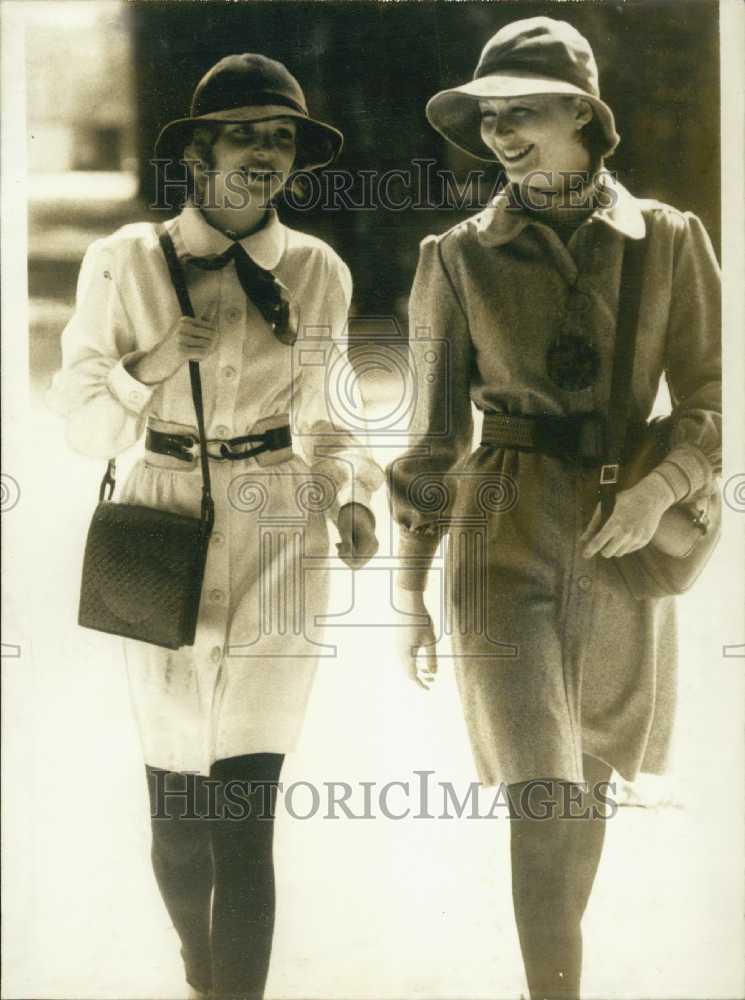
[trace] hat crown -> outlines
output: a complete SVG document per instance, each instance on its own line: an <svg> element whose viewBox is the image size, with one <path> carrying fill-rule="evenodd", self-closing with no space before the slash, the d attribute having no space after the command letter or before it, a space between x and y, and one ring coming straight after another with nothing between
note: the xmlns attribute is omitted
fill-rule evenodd
<svg viewBox="0 0 745 1000"><path fill-rule="evenodd" d="M211 68L200 81L195 90L191 108L191 117L198 117L254 104L285 104L307 116L308 112L304 94L298 82L282 63L259 54L245 53L226 56Z"/></svg>
<svg viewBox="0 0 745 1000"><path fill-rule="evenodd" d="M536 17L509 23L488 41L481 54L473 80L499 73L523 73L565 81L599 98L598 70L592 50L587 40L569 23L546 17Z"/></svg>

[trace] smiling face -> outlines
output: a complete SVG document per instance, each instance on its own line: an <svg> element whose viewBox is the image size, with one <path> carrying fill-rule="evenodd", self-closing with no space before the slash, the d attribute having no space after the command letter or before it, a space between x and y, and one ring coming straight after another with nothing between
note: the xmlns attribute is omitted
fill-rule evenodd
<svg viewBox="0 0 745 1000"><path fill-rule="evenodd" d="M296 153L297 125L291 117L279 117L264 121L211 125L197 128L184 154L194 171L195 185L199 199L218 211L265 208L284 186L294 165Z"/></svg>
<svg viewBox="0 0 745 1000"><path fill-rule="evenodd" d="M230 176L233 190L241 190L244 185L254 197L261 197L268 201L280 191L286 182L294 164L296 152L296 124L289 116L265 121L228 124L222 126L212 146L213 168L226 179Z"/></svg>
<svg viewBox="0 0 745 1000"><path fill-rule="evenodd" d="M581 130L592 118L592 109L587 101L553 95L539 95L527 97L507 98L487 98L479 100L482 140L503 165L510 182L556 191L561 190L566 182L566 174L589 170L591 156L582 138Z"/></svg>

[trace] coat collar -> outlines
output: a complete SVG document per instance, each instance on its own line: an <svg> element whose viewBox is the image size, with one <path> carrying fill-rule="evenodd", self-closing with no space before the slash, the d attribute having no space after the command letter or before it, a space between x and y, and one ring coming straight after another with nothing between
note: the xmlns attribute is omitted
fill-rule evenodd
<svg viewBox="0 0 745 1000"><path fill-rule="evenodd" d="M639 202L610 173L602 171L594 181L598 191L600 204L589 217L603 222L623 235L632 239L642 239L646 232L646 226ZM510 197L510 190L508 186L494 198L489 205L477 218L477 234L479 241L486 246L499 246L507 244L529 225L536 221L523 211Z"/></svg>
<svg viewBox="0 0 745 1000"><path fill-rule="evenodd" d="M238 242L254 261L261 267L267 270L272 270L277 267L285 250L286 236L285 228L280 221L275 209L270 207L266 221L262 228L238 241L233 240L227 235L209 224L200 210L189 201L184 207L179 217L179 228L183 246L183 255L201 257L221 254L227 250L234 242Z"/></svg>

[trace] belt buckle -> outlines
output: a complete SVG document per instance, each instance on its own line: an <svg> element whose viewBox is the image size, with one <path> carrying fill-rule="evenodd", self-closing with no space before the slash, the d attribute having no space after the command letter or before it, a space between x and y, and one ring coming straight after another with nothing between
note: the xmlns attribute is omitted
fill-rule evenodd
<svg viewBox="0 0 745 1000"><path fill-rule="evenodd" d="M602 485L614 485L618 483L619 477L619 466L616 462L612 464L603 464L600 469L599 484Z"/></svg>
<svg viewBox="0 0 745 1000"><path fill-rule="evenodd" d="M165 432L160 432L163 446L161 453L174 458L193 464L197 462L197 455L198 441L191 435L172 434Z"/></svg>
<svg viewBox="0 0 745 1000"><path fill-rule="evenodd" d="M230 455L225 453L223 449L229 449L229 447L225 441L219 441L219 446L220 450L216 453L212 452L207 447L206 451L207 457L211 460L224 462L230 459Z"/></svg>
<svg viewBox="0 0 745 1000"><path fill-rule="evenodd" d="M269 451L273 451L280 450L289 446L291 442L291 438L288 432L289 428L285 426L270 428L263 432L264 442Z"/></svg>

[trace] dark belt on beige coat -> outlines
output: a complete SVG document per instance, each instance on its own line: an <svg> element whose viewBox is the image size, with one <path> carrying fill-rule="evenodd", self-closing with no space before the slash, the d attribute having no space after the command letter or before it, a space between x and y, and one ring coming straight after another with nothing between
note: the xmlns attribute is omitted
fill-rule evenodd
<svg viewBox="0 0 745 1000"><path fill-rule="evenodd" d="M606 423L603 414L594 412L563 416L549 415L517 415L486 413L484 417L481 445L537 452L574 462L584 466L596 466L602 463L605 449Z"/></svg>

